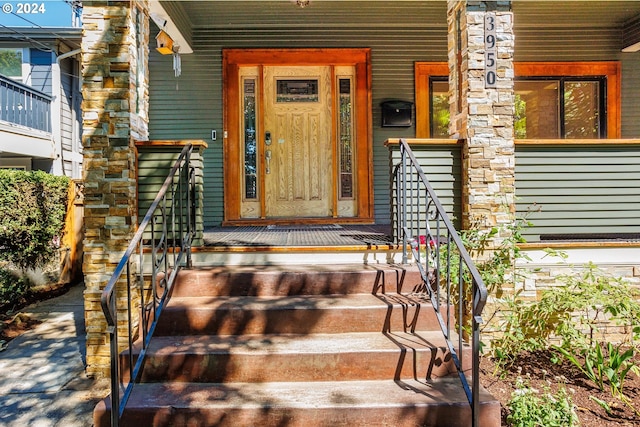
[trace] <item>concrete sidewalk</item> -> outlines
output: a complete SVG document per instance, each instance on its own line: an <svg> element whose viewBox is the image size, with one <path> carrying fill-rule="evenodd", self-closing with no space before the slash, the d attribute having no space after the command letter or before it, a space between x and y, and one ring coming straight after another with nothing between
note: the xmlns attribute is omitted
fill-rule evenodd
<svg viewBox="0 0 640 427"><path fill-rule="evenodd" d="M0 426L15 427L86 427L92 425L92 411L97 402L108 394L109 380L96 381L85 376L85 344L83 283L74 286L64 295L26 307L19 311L43 322L34 329L9 342L8 347L0 355Z"/></svg>

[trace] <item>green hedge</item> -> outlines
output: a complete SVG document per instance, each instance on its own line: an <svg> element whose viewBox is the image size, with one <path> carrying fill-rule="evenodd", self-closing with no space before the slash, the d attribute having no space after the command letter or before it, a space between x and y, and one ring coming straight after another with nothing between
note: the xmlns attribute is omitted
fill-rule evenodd
<svg viewBox="0 0 640 427"><path fill-rule="evenodd" d="M69 181L67 177L54 176L41 171L28 171L0 170L0 261L5 261L20 269L27 269L42 266L52 260L58 247L65 219Z"/></svg>

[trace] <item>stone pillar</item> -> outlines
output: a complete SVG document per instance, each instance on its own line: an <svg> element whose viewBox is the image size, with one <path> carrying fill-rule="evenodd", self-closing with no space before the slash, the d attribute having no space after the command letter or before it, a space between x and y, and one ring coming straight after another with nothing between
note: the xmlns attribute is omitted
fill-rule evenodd
<svg viewBox="0 0 640 427"><path fill-rule="evenodd" d="M504 224L513 224L515 213L514 159L514 71L513 60L514 48L513 15L510 1L474 1L448 0L448 58L450 73L450 91L451 135L464 140L463 157L463 228L472 226L487 229Z"/></svg>
<svg viewBox="0 0 640 427"><path fill-rule="evenodd" d="M109 375L109 342L100 302L101 293L134 234L137 224L136 165L134 139L148 138L147 121L148 74L147 69L149 26L148 0L106 1L83 1L82 75L83 79L83 141L84 151L83 178L85 183L84 202L84 254L83 269L85 285L85 320L87 335L87 374L100 377Z"/></svg>

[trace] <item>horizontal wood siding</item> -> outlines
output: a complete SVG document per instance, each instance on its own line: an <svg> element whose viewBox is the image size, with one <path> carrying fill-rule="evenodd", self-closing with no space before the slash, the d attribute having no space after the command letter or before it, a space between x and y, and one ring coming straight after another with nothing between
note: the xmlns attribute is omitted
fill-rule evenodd
<svg viewBox="0 0 640 427"><path fill-rule="evenodd" d="M446 212L457 228L461 226L462 210L462 183L461 178L462 174L461 145L417 145L411 147L416 158ZM402 161L398 145L390 145L388 158L389 166L389 175L392 176L396 166ZM392 217L395 225L396 205L396 187L395 182L389 182L393 196L391 210ZM423 202L421 207L425 207Z"/></svg>
<svg viewBox="0 0 640 427"><path fill-rule="evenodd" d="M627 53L622 55L622 85L621 89L622 93L621 108L622 120L621 127L621 136L624 138L640 138L640 103L637 101L640 96L640 56L636 53Z"/></svg>
<svg viewBox="0 0 640 427"><path fill-rule="evenodd" d="M145 147L138 149L138 222L142 221L152 203L162 186L167 176L174 164L182 148ZM202 239L203 223L203 167L202 156L195 149L191 158L196 171L197 198L196 205L196 225L197 239ZM194 244L200 244L203 242L199 241Z"/></svg>
<svg viewBox="0 0 640 427"><path fill-rule="evenodd" d="M75 136L74 128L76 125L74 122L73 103L74 99L73 94L77 85L73 71L73 64L69 58L61 62L60 66L61 76L61 89L60 110L61 112L60 123L63 167L65 176L74 177L73 164L71 160L71 155L78 146L80 141L74 141Z"/></svg>
<svg viewBox="0 0 640 427"><path fill-rule="evenodd" d="M618 146L542 146L538 147L516 146L516 167L515 171L517 204L517 212L525 216L530 209L528 217L534 227L526 231L525 236L528 241L539 241L541 234L624 233L640 233L640 149L640 145L622 145Z"/></svg>
<svg viewBox="0 0 640 427"><path fill-rule="evenodd" d="M376 2L316 1L303 10L291 2L217 2L169 2L170 6L181 10L180 21L187 15L191 21L194 54L182 55L182 76L175 78L170 54L164 57L151 48L150 67L151 80L150 97L150 139L203 139L210 144L205 154L204 196L205 226L219 225L223 218L223 210L222 111L221 53L223 48L257 48L368 47L372 49L372 107L374 178L374 207L376 223L390 224L389 154L383 142L390 138L415 137L415 126L404 128L381 128L380 102L396 99L414 102L414 61L447 62L447 48L446 4L442 2L422 2L410 1ZM584 28L579 26L554 25L541 29L540 21L520 23L517 15L518 7L514 4L516 40L515 61L621 60L623 64L622 90L623 94L623 138L640 137L640 85L633 80L640 79L640 63L637 54L620 54L621 29ZM211 129L217 130L218 141L210 141ZM627 79L628 72L634 79Z"/></svg>
<svg viewBox="0 0 640 427"><path fill-rule="evenodd" d="M317 12L311 15L298 15L302 22L286 23L287 18L276 12L256 15L260 22L251 24L249 28L234 25L234 17L220 17L229 23L222 28L208 27L196 27L193 32L194 54L182 56L182 77L173 77L171 57L151 52L150 67L152 85L150 93L150 139L204 139L210 143L205 156L205 226L219 225L223 218L222 165L222 132L221 53L223 48L254 48L277 47L297 48L316 47L372 47L372 66L374 190L374 213L377 224L390 224L388 152L383 142L389 138L415 137L415 126L404 128L381 128L380 102L394 98L414 102L413 64L415 60L446 60L446 17L444 13L434 14L432 5L417 5L413 12L397 7L395 16L379 5L365 12L362 4L351 5L318 19ZM377 25L371 25L366 22L353 22L354 16L376 16ZM326 24L332 17L351 23L347 25ZM211 129L218 130L218 142L210 141ZM242 9L236 8L239 15L246 14ZM206 5L190 4L192 8ZM287 4L286 11L293 5Z"/></svg>

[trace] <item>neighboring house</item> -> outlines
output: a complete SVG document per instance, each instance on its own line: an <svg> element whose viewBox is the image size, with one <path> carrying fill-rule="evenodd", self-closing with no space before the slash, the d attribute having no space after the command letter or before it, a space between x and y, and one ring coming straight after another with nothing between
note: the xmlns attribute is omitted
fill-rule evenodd
<svg viewBox="0 0 640 427"><path fill-rule="evenodd" d="M83 161L81 137L82 128L80 75L79 60L82 28L60 27L12 27L0 26L0 168L14 168L28 170L40 170L77 179L81 178Z"/></svg>
<svg viewBox="0 0 640 427"><path fill-rule="evenodd" d="M134 140L163 141L205 140L203 226L285 224L392 224L394 220L392 169L397 159L397 138L409 138L438 194L460 228L479 218L488 226L508 224L535 205L542 210L529 215L534 227L525 231L535 260L543 266L537 274L553 277L555 267L534 250L549 246L572 250L576 261L594 260L618 269L617 273L639 280L640 190L640 1L573 2L569 1L379 1L133 1L130 6L85 1L83 51L93 55L83 59L85 99L90 99L84 110L85 158L93 163L87 170L85 217L89 221L85 267L87 305L96 306L103 285L117 257L135 227L137 210L127 204L137 197L134 184L142 177L124 159L136 156ZM473 13L490 11L506 16L495 34L474 19ZM161 29L173 39L173 47L159 46L156 36ZM461 3L467 7L469 22L452 13ZM90 366L99 352L95 347L88 356ZM88 338L102 344L100 331ZM535 283L526 289L535 295Z"/></svg>

